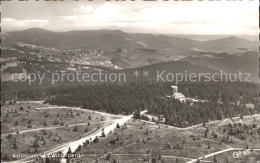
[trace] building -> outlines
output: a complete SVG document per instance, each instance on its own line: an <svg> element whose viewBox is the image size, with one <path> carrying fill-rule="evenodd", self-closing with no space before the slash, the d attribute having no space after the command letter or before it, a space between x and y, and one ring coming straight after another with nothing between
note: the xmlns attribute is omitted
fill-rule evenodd
<svg viewBox="0 0 260 163"><path fill-rule="evenodd" d="M181 99L186 97L181 93L177 93L179 92L175 93L172 95L175 99Z"/></svg>
<svg viewBox="0 0 260 163"><path fill-rule="evenodd" d="M178 86L172 86L170 87L174 90L173 91L172 97L181 101L185 101L185 96L181 93L178 92Z"/></svg>
<svg viewBox="0 0 260 163"><path fill-rule="evenodd" d="M178 93L178 87L176 86L171 86L171 87L173 90L173 95L176 93Z"/></svg>
<svg viewBox="0 0 260 163"><path fill-rule="evenodd" d="M185 95L181 94L183 93L178 92L178 86L171 86L171 87L173 90L173 94L170 96L166 96L169 97L170 97L178 100L185 103L188 101L192 103L191 104L194 102L209 102L206 100L202 100L189 97L185 97Z"/></svg>

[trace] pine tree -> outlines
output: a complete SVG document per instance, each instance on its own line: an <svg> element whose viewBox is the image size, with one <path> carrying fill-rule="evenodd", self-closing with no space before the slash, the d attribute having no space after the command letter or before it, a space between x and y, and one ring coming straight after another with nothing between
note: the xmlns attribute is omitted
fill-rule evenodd
<svg viewBox="0 0 260 163"><path fill-rule="evenodd" d="M115 159L114 158L112 163L117 163L117 160Z"/></svg>
<svg viewBox="0 0 260 163"><path fill-rule="evenodd" d="M73 129L74 132L78 132L78 127L76 125Z"/></svg>
<svg viewBox="0 0 260 163"><path fill-rule="evenodd" d="M217 163L218 162L216 156L214 154L213 159L213 163Z"/></svg>
<svg viewBox="0 0 260 163"><path fill-rule="evenodd" d="M102 129L102 133L101 137L106 137L105 133L104 132L104 128Z"/></svg>
<svg viewBox="0 0 260 163"><path fill-rule="evenodd" d="M10 160L7 154L5 153L2 159L8 161Z"/></svg>
<svg viewBox="0 0 260 163"><path fill-rule="evenodd" d="M43 124L45 128L47 125L47 124L44 120Z"/></svg>
<svg viewBox="0 0 260 163"><path fill-rule="evenodd" d="M204 120L203 122L203 126L205 127L206 126L206 122Z"/></svg>
<svg viewBox="0 0 260 163"><path fill-rule="evenodd" d="M35 139L33 143L32 147L37 148L39 148L38 139Z"/></svg>
<svg viewBox="0 0 260 163"><path fill-rule="evenodd" d="M108 160L109 161L111 157L109 153L106 158L106 160Z"/></svg>
<svg viewBox="0 0 260 163"><path fill-rule="evenodd" d="M34 154L35 152L35 154L38 153L38 148L35 148Z"/></svg>
<svg viewBox="0 0 260 163"><path fill-rule="evenodd" d="M208 149L212 148L211 147L209 143L208 144Z"/></svg>
<svg viewBox="0 0 260 163"><path fill-rule="evenodd" d="M98 143L99 141L99 137L98 139L97 135L93 141L94 143Z"/></svg>
<svg viewBox="0 0 260 163"><path fill-rule="evenodd" d="M161 161L162 159L162 157L160 153L158 156L158 160Z"/></svg>
<svg viewBox="0 0 260 163"><path fill-rule="evenodd" d="M118 128L119 130L120 126L119 123L117 123L116 128Z"/></svg>
<svg viewBox="0 0 260 163"><path fill-rule="evenodd" d="M44 139L43 142L42 146L43 144L43 146L46 145L46 141Z"/></svg>
<svg viewBox="0 0 260 163"><path fill-rule="evenodd" d="M46 155L45 162L46 163L51 163L50 158L47 156Z"/></svg>
<svg viewBox="0 0 260 163"><path fill-rule="evenodd" d="M68 159L72 153L71 148L69 146L68 151L66 154L65 158L67 158Z"/></svg>
<svg viewBox="0 0 260 163"><path fill-rule="evenodd" d="M206 139L207 137L207 133L209 132L205 131L204 136Z"/></svg>
<svg viewBox="0 0 260 163"><path fill-rule="evenodd" d="M156 163L157 162L156 158L153 157L151 161L152 163Z"/></svg>
<svg viewBox="0 0 260 163"><path fill-rule="evenodd" d="M11 148L16 149L18 148L16 143L17 142L13 143L13 147Z"/></svg>

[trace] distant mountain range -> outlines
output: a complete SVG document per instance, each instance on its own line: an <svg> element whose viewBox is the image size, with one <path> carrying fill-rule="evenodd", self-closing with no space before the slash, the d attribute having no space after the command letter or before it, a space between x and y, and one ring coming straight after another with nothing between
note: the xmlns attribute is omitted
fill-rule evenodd
<svg viewBox="0 0 260 163"><path fill-rule="evenodd" d="M219 34L215 35L195 34L170 34L167 36L176 37L187 38L189 39L202 41L213 40L224 38L230 37L233 36L240 38L242 38L252 41L258 41L259 39L258 35L226 35L222 34L222 35Z"/></svg>
<svg viewBox="0 0 260 163"><path fill-rule="evenodd" d="M235 37L231 37L208 41L198 41L185 38L173 37L163 35L143 34L131 34L118 30L83 30L79 31L59 32L54 32L37 28L33 28L22 31L8 32L6 38L3 42L9 43L22 42L30 44L39 45L50 47L65 48L97 49L101 49L108 50L115 49L132 48L136 49L139 48L143 48L154 49L162 53L169 54L192 50L194 48L211 51L216 50L225 50L229 49L240 48L257 49L258 43L257 41L251 41L244 39Z"/></svg>
<svg viewBox="0 0 260 163"><path fill-rule="evenodd" d="M9 32L5 34L5 39L2 39L2 45L17 45L17 42L21 42L34 45L59 48L62 49L82 49L89 50L98 49L105 50L104 56L110 60L113 64L125 69L129 69L146 66L146 68L152 69L156 67L162 69L163 65L165 65L165 69L182 72L185 70L190 70L214 72L221 70L232 73L238 73L238 71L252 73L251 80L256 81L258 80L258 55L257 51L258 47L258 42L236 37L229 37L206 41L201 41L171 36L147 34L132 34L117 30L89 30L62 32L54 32L37 28L33 28L22 31ZM177 60L182 62L173 62Z"/></svg>

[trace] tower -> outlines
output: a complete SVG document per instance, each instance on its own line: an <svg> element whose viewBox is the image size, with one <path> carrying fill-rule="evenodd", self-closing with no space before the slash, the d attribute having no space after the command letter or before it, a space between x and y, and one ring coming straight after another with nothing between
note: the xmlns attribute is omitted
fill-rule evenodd
<svg viewBox="0 0 260 163"><path fill-rule="evenodd" d="M178 93L178 87L176 86L171 86L171 87L173 90L173 95L176 93Z"/></svg>

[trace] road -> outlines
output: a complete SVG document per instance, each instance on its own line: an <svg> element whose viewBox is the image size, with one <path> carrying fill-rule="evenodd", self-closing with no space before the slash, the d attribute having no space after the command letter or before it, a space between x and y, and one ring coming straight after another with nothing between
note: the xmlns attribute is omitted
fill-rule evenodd
<svg viewBox="0 0 260 163"><path fill-rule="evenodd" d="M79 145L83 145L84 142L89 141L93 141L96 137L100 137L102 134L102 129L101 129L96 132L90 135L75 141L70 143L65 146L61 148L56 150L52 150L52 152L48 153L47 154L47 155L53 153L61 151L65 156L66 152L67 154L69 147L73 153L76 149L77 149ZM133 117L133 115L129 115L129 116L122 117L121 119L114 120L116 121L109 125L108 125L105 127L103 127L105 135L109 134L109 133L115 129L116 129L117 124L119 124L121 126L128 121ZM147 110L145 110L140 113L142 114L147 112ZM45 156L44 154L43 158Z"/></svg>
<svg viewBox="0 0 260 163"><path fill-rule="evenodd" d="M133 115L129 115L127 116L122 117L119 119L117 119L113 122L104 126L93 133L77 140L63 144L59 146L45 152L44 153L41 157L44 157L53 153L60 152L64 155L67 153L69 148L70 148L73 153L76 149L77 149L79 145L83 145L84 142L89 141L93 141L96 137L100 137L102 134L102 129L104 129L104 131L105 135L109 134L109 133L115 129L116 129L117 124L119 124L121 126L132 118L133 118ZM12 163L24 163L32 161L24 159L22 160L13 161ZM141 114L143 114L147 112L147 110L145 110L140 113ZM63 160L61 161L66 161L64 160ZM47 106L46 109L48 108Z"/></svg>
<svg viewBox="0 0 260 163"><path fill-rule="evenodd" d="M244 148L230 148L226 149L216 152L203 156L198 158L199 160L208 158L219 154L227 152L232 151L244 150ZM188 163L194 163L198 160L196 159L192 160L187 162ZM252 149L255 151L260 151L260 149Z"/></svg>
<svg viewBox="0 0 260 163"><path fill-rule="evenodd" d="M168 126L166 127L179 130L185 130L194 129L194 128L202 126L203 124L192 125L192 126L187 127L183 128L172 126L167 125L163 124L159 124L162 126L166 126L164 127ZM224 118L226 119L211 121L205 124L207 124L207 125L211 124L220 123L222 125L226 124L226 123L230 122L230 118ZM256 115L252 115L244 116L243 119L244 120L247 118L259 117L260 115L260 114L254 114ZM144 120L142 120L140 121L145 122L158 125L160 125L155 122L148 121ZM233 117L232 119L237 120L235 119L240 119L240 117Z"/></svg>

